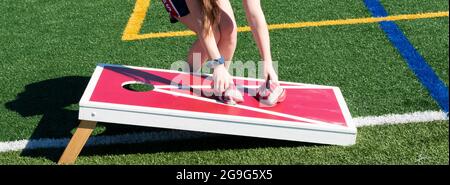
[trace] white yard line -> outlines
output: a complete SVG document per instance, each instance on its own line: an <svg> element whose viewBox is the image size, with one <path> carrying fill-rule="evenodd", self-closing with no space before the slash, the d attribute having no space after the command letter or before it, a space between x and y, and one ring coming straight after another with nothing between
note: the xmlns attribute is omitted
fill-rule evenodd
<svg viewBox="0 0 450 185"><path fill-rule="evenodd" d="M162 141L181 140L200 138L213 136L218 134L212 134L199 132L181 131L172 130L174 131L146 132L107 136L94 136L89 139L86 146L111 145L116 144L134 144L148 142ZM422 112L418 112L403 114L390 114L379 116L371 116L352 118L357 127L376 125L398 124L424 122L448 120L446 113L439 111L424 111ZM69 141L69 138L52 139L48 138L28 140L27 139L14 141L0 142L0 152L16 151L26 149L53 148L64 148Z"/></svg>
<svg viewBox="0 0 450 185"><path fill-rule="evenodd" d="M179 140L184 140L189 139L202 138L214 135L206 133L198 132L180 131L175 130L171 131L147 132L124 134L119 135L103 136L96 136L90 137L86 145L87 146L109 145L116 144L134 144L148 142L166 141ZM0 152L16 151L24 149L54 148L63 148L69 143L69 138L61 138L55 139L47 138L38 139L28 140L27 139L7 142L0 142Z"/></svg>
<svg viewBox="0 0 450 185"><path fill-rule="evenodd" d="M390 114L379 116L370 116L353 118L353 120L357 127L375 125L398 124L406 123L425 122L445 120L448 120L447 114L441 111L424 111L422 112L416 112L404 114Z"/></svg>

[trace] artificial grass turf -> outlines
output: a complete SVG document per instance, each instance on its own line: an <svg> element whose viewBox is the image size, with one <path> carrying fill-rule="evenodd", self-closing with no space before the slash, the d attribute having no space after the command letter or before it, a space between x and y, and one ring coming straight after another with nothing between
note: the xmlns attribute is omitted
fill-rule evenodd
<svg viewBox="0 0 450 185"><path fill-rule="evenodd" d="M358 129L357 143L352 146L344 147L340 146L318 145L313 144L232 136L214 136L191 140L158 142L138 144L86 147L82 152L76 164L279 164L283 165L288 164L434 164L449 165L448 132L448 121L440 121L436 122L362 127ZM34 150L0 153L0 164L55 164L63 149L40 149Z"/></svg>
<svg viewBox="0 0 450 185"><path fill-rule="evenodd" d="M268 24L274 24L300 22L320 21L325 20L347 19L368 17L372 17L361 0L342 0L338 1L328 0L290 1L266 0L261 2ZM444 0L431 0L433 1L421 0L399 1L385 0L387 1L381 1L390 15L424 13L442 11L448 11L448 2ZM151 1L150 6L141 29L141 34L156 32L162 32L186 30L185 26L179 23L175 24L169 23L168 13L165 10L161 1ZM247 25L244 11L241 0L232 0L231 2L238 26L243 26Z"/></svg>
<svg viewBox="0 0 450 185"><path fill-rule="evenodd" d="M390 44L381 30L379 30L377 24L344 26L320 28L307 28L296 30L273 31L271 34L274 59L279 63L278 69L281 80L336 86L340 87L354 117L358 116L387 114L391 112L401 113L423 110L436 109L435 103L430 101L427 92L417 80L395 49ZM247 57L253 60L258 60L257 49L247 46L245 48L250 48L237 53L235 59ZM241 33L241 43L251 43L251 33ZM421 97L409 93L417 94Z"/></svg>
<svg viewBox="0 0 450 185"><path fill-rule="evenodd" d="M448 53L448 39L449 35L448 24L448 17L441 17L443 18L426 19L403 21L396 22L405 34L408 39L425 59L433 68L437 74L444 82L448 86L449 82L448 73L449 66ZM389 15L408 14L449 11L449 3L445 0L413 0L403 1L381 0L381 2Z"/></svg>
<svg viewBox="0 0 450 185"><path fill-rule="evenodd" d="M291 1L265 0L261 2L266 19L269 24L292 23L296 22L313 21L356 18L365 17L370 17L370 14L366 10L362 1L356 0L342 0L338 1L328 0ZM160 1L151 1L150 6L141 29L141 34L153 32L162 32L186 30L185 26L180 23L172 24L169 21L168 14ZM246 26L247 22L244 9L242 4L242 0L232 0L231 2L236 20L238 26Z"/></svg>
<svg viewBox="0 0 450 185"><path fill-rule="evenodd" d="M448 51L449 45L448 46L449 40L448 18L423 19L422 20L406 21L396 22L405 34L408 39L414 46L444 83L448 86L449 84L449 55Z"/></svg>
<svg viewBox="0 0 450 185"><path fill-rule="evenodd" d="M380 1L389 15L407 14L426 13L430 12L447 11L449 10L449 4L447 0L408 0L406 1L402 0L380 0Z"/></svg>
<svg viewBox="0 0 450 185"><path fill-rule="evenodd" d="M119 3L112 1L84 1L57 3L41 0L22 3L14 1L3 2L0 11L5 12L0 30L2 37L0 69L3 73L0 77L3 82L0 91L0 101L4 106L0 107L1 118L0 123L0 141L47 137L70 137L70 132L77 124L77 104L86 84L97 63L110 63L159 68L168 68L172 62L184 59L188 49L196 37L183 37L145 40L127 42L121 41L121 34L127 22L134 5L134 1L123 1ZM437 110L437 106L411 72L376 24L357 25L279 30L271 32L272 47L274 59L279 62L280 79L288 81L340 86L354 117L419 111L424 110ZM239 39L235 60L247 61L260 59L250 33L239 33ZM446 50L445 45L425 50L425 54L432 50ZM448 25L448 22L440 22L439 25ZM19 16L14 12L23 12ZM124 129L123 133L130 130Z"/></svg>
<svg viewBox="0 0 450 185"><path fill-rule="evenodd" d="M169 68L171 62L184 59L188 48L196 37L167 38L126 42L119 40L135 1L77 1L58 3L47 0L17 2L13 1L2 1L0 10L5 15L0 22L1 47L0 58L1 81L0 100L4 106L0 106L0 141L35 138L68 137L76 124L78 100L96 64L100 62L164 68ZM375 24L361 25L271 31L274 57L280 64L280 76L282 80L340 86L348 103L353 116L375 115L437 109L434 103ZM150 143L141 145L97 147L87 148L87 155L80 157L79 164L253 164L448 164L448 121L437 123L359 128L358 144L353 147L341 147L312 145L235 137L221 137L215 140L183 141L172 143ZM0 153L0 164L54 164L47 156L54 160L59 156L58 149L45 149L31 151L20 156L20 152ZM258 53L249 33L241 33L235 60L258 60ZM448 45L441 44L442 40L433 41L418 49L425 57L437 55L436 62L449 55L441 52L448 49ZM95 133L104 135L151 130L147 128L115 126L106 124L97 129ZM338 17L345 18L351 14L321 14L303 9L306 20L323 20ZM427 23L422 24L415 21L398 21L414 30L418 30ZM411 34L405 29L406 34L421 37L426 31L415 31ZM284 21L284 17L270 16L269 22ZM448 21L432 21L439 27L448 26ZM354 16L359 17L365 14L359 6ZM440 31L435 31L436 38L447 37ZM277 10L267 10L270 15L276 14ZM326 0L330 11L333 4ZM230 140L238 144L230 145ZM210 148L218 145L223 148Z"/></svg>

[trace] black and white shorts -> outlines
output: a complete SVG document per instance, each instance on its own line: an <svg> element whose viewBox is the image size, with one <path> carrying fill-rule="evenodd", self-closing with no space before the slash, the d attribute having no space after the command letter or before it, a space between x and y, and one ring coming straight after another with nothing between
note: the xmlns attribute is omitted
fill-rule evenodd
<svg viewBox="0 0 450 185"><path fill-rule="evenodd" d="M188 15L190 13L185 0L162 0L163 3L165 8L170 15L170 20L173 24L174 23L178 22L178 18L181 17Z"/></svg>

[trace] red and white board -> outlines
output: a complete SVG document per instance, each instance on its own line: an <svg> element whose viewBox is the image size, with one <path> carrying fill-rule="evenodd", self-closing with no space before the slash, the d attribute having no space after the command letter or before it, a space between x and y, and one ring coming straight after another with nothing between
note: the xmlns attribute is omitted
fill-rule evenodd
<svg viewBox="0 0 450 185"><path fill-rule="evenodd" d="M209 96L211 79L208 75L191 74L177 71L107 64L100 64L96 68L80 101L79 119L84 120L122 124L185 130L266 138L338 145L351 145L355 143L357 130L354 124L344 99L338 87L315 85L287 82L280 83L287 92L287 96L284 102L272 107L261 106L257 99L253 96L255 91L263 81L258 79L235 77L235 83L244 96L245 102L235 105L230 105L219 102L214 98ZM122 86L131 83L145 83L153 85L155 89L145 92L137 92L126 89Z"/></svg>

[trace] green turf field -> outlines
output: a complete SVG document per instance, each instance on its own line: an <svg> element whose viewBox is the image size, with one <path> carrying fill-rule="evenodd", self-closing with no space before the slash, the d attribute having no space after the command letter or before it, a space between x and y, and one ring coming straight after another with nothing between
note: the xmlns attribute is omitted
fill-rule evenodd
<svg viewBox="0 0 450 185"><path fill-rule="evenodd" d="M69 138L77 124L78 102L97 63L123 64L168 69L172 62L185 59L188 49L196 36L160 38L125 41L121 39L123 33L135 5L135 0L86 0L58 2L47 0L5 0L0 2L0 60L1 80L0 95L0 142L45 138ZM288 81L340 86L353 117L377 116L389 114L401 114L422 111L440 111L439 107L376 23L271 30L271 38L273 59L278 61L280 80ZM267 140L241 137L219 136L182 141L152 142L140 144L87 147L81 154L76 164L449 164L448 129L448 120L432 122L363 127L358 128L357 145L344 147ZM268 24L345 19L366 18L372 16L361 0L322 0L292 1L262 0ZM443 17L395 21L406 36L448 88L449 78L448 37L448 15ZM381 0L390 15L412 14L449 11L448 2L443 0ZM0 164L54 164L64 148L0 152ZM171 24L161 2L153 0L139 34L186 30L181 24ZM239 33L235 61L259 61L259 55L250 32ZM115 125L103 123L95 131L95 135L112 135L147 131L153 133L156 129ZM244 12L240 0L231 0L239 26L246 26Z"/></svg>

